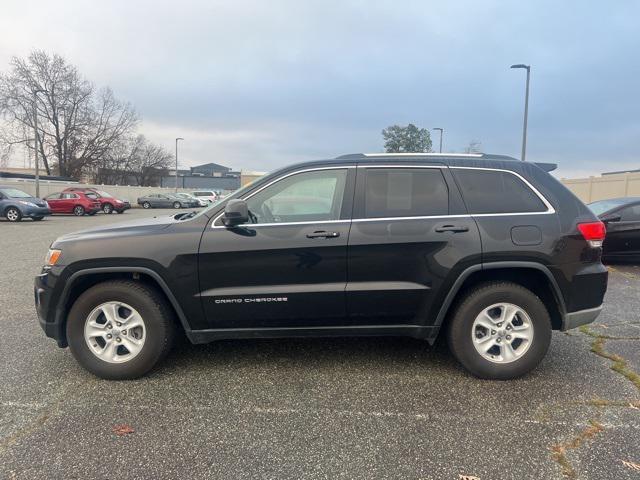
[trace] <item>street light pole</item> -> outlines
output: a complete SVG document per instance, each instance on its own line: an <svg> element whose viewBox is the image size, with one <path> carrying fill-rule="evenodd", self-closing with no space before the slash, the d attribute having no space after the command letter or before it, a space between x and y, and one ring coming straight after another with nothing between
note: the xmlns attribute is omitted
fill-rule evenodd
<svg viewBox="0 0 640 480"><path fill-rule="evenodd" d="M526 69L526 78L525 101L524 113L523 128L522 147L521 156L521 160L525 162L526 152L527 131L528 115L529 87L530 81L530 71L531 67L528 65L521 64L511 65L511 69Z"/></svg>
<svg viewBox="0 0 640 480"><path fill-rule="evenodd" d="M437 127L435 128L432 129L432 130L441 132L440 133L439 146L439 153L442 153L443 132L443 128Z"/></svg>
<svg viewBox="0 0 640 480"><path fill-rule="evenodd" d="M33 104L34 126L34 152L35 174L36 194L36 198L40 197L39 165L38 152L38 137L37 116L38 118L37 109L37 94L41 92L47 92L41 89L33 90Z"/></svg>
<svg viewBox="0 0 640 480"><path fill-rule="evenodd" d="M183 138L179 137L175 139L175 167L176 165L175 172L175 177L176 175L175 184L175 190L177 193L178 189L178 141L183 140L185 139Z"/></svg>

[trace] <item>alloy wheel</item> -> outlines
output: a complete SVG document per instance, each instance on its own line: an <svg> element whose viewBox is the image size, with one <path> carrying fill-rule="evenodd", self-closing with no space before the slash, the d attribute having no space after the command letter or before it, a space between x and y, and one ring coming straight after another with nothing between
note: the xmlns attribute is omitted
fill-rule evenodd
<svg viewBox="0 0 640 480"><path fill-rule="evenodd" d="M11 208L7 210L6 214L6 218L10 221L14 222L19 220L20 218L20 213L17 209L13 208Z"/></svg>
<svg viewBox="0 0 640 480"><path fill-rule="evenodd" d="M85 321L84 334L85 341L90 350L95 356L108 363L124 363L136 357L143 349L146 338L146 327L142 316L132 307L124 303L116 301L110 301L97 306L89 315Z"/></svg>
<svg viewBox="0 0 640 480"><path fill-rule="evenodd" d="M508 303L497 303L486 308L479 313L474 321L472 328L472 341L477 352L488 361L501 364L510 363L519 359L527 352L532 343L534 335L534 329L531 319L524 309L516 305Z"/></svg>

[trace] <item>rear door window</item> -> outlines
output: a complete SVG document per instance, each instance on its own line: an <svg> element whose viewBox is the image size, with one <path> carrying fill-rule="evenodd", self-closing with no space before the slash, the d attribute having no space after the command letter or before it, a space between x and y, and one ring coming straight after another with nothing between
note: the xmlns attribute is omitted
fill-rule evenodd
<svg viewBox="0 0 640 480"><path fill-rule="evenodd" d="M623 209L618 212L621 218L621 221L628 222L636 222L640 221L640 205L636 205L628 207Z"/></svg>
<svg viewBox="0 0 640 480"><path fill-rule="evenodd" d="M364 218L385 218L447 215L449 211L449 194L446 182L439 168L367 168L364 177L365 184L364 191Z"/></svg>
<svg viewBox="0 0 640 480"><path fill-rule="evenodd" d="M461 191L470 214L528 213L545 212L547 207L538 195L524 182L518 177L510 172L490 170L452 168L454 175L459 184Z"/></svg>

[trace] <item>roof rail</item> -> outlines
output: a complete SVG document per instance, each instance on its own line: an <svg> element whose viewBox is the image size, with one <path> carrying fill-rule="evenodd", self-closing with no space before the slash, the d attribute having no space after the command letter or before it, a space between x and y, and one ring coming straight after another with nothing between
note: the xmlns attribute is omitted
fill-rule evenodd
<svg viewBox="0 0 640 480"><path fill-rule="evenodd" d="M351 159L364 158L387 157L422 157L426 156L439 157L453 157L476 158L481 158L485 155L481 153L445 153L423 152L412 153L406 152L408 153L359 153L342 155L335 158L338 159Z"/></svg>

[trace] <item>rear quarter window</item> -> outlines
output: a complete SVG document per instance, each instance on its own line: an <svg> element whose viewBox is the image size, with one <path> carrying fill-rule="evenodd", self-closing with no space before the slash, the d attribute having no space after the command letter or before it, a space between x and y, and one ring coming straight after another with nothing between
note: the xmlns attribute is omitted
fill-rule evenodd
<svg viewBox="0 0 640 480"><path fill-rule="evenodd" d="M510 172L486 170L453 168L452 170L460 188L470 214L524 213L547 212L547 207L537 194L524 182L518 177Z"/></svg>

